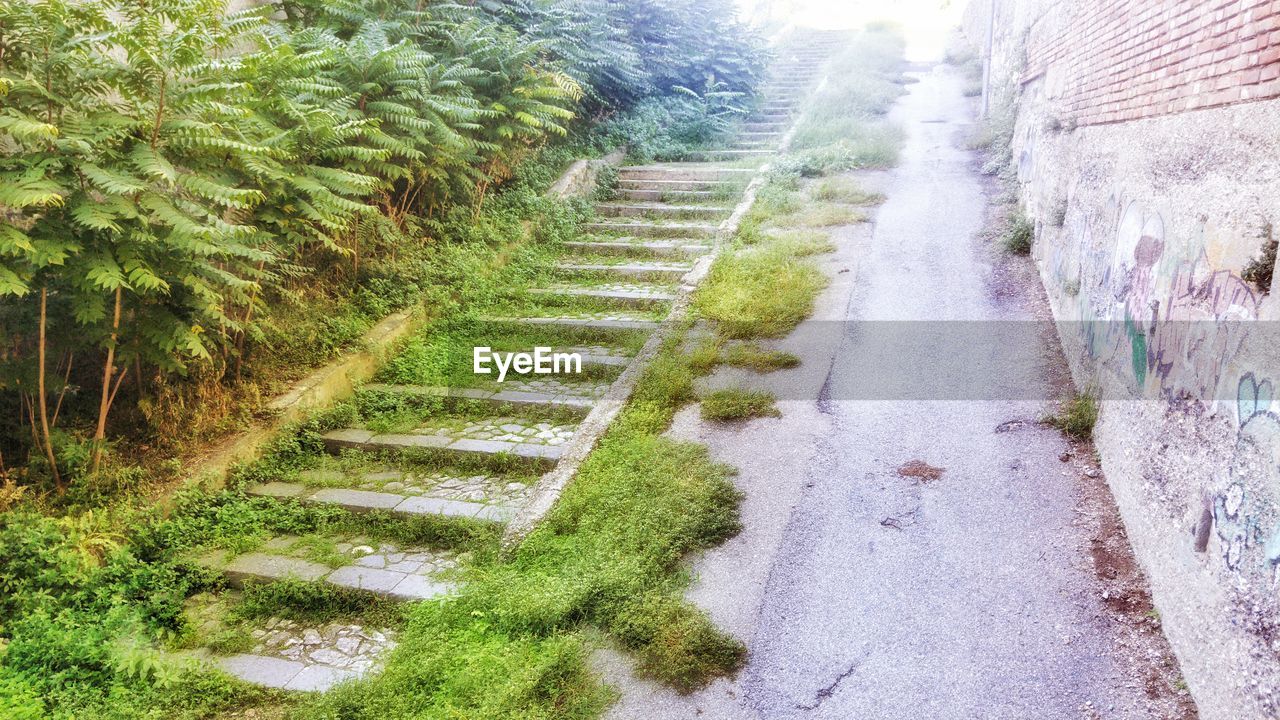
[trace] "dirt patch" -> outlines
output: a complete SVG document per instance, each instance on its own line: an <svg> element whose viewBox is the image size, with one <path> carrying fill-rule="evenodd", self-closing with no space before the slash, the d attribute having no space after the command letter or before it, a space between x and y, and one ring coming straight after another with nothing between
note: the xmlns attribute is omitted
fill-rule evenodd
<svg viewBox="0 0 1280 720"><path fill-rule="evenodd" d="M1106 612L1104 618L1120 640L1120 645L1132 651L1114 659L1128 667L1128 675L1141 681L1144 692L1151 703L1152 716L1181 720L1194 720L1199 717L1197 709L1181 677L1176 659L1163 633L1159 614L1154 607L1145 575L1136 562L1125 529L1105 478L1091 462L1095 452L1089 443L1073 443L1071 459L1078 478L1080 523L1086 528L1094 574L1101 589L1101 600Z"/></svg>
<svg viewBox="0 0 1280 720"><path fill-rule="evenodd" d="M922 483L932 482L940 479L945 471L945 468L932 466L921 460L916 459L903 464L896 469L899 476L912 478Z"/></svg>

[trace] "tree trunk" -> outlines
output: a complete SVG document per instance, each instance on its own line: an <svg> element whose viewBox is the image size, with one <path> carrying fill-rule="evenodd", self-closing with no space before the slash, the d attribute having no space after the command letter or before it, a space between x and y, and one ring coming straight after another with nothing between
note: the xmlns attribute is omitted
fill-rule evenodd
<svg viewBox="0 0 1280 720"><path fill-rule="evenodd" d="M121 317L122 301L122 287L117 287L115 295L112 329L104 367L98 417L94 438L94 444L92 460L92 473L96 474L99 468L105 440L106 425L113 396L111 390L112 378L115 372L115 353Z"/></svg>
<svg viewBox="0 0 1280 720"><path fill-rule="evenodd" d="M38 347L37 402L43 442L47 460L57 488L60 494L66 490L58 468L52 446L45 385L46 367L47 287L42 287L41 292L39 320Z"/></svg>

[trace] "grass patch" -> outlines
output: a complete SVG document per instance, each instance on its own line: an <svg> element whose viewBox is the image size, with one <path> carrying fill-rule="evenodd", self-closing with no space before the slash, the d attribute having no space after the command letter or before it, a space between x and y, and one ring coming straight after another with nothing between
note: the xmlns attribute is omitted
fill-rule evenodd
<svg viewBox="0 0 1280 720"><path fill-rule="evenodd" d="M883 202L885 198L882 194L867 191L855 179L847 177L830 177L817 182L810 191L810 196L816 200L854 205L875 205Z"/></svg>
<svg viewBox="0 0 1280 720"><path fill-rule="evenodd" d="M768 391L737 389L718 390L705 394L701 399L701 416L705 419L721 421L731 421L762 417L780 417L781 413L776 406L776 397Z"/></svg>
<svg viewBox="0 0 1280 720"><path fill-rule="evenodd" d="M1000 241L1004 249L1011 254L1025 256L1030 255L1034 241L1035 230L1033 222L1022 213L1014 213L1008 220L1005 228L1001 234Z"/></svg>
<svg viewBox="0 0 1280 720"><path fill-rule="evenodd" d="M1081 440L1087 440L1091 438L1098 417L1099 407L1096 395L1091 392L1086 392L1075 395L1064 402L1056 414L1046 418L1045 422L1050 425L1059 429L1071 437Z"/></svg>
<svg viewBox="0 0 1280 720"><path fill-rule="evenodd" d="M788 246L771 244L753 247L721 255L716 261L707 278L695 295L695 307L702 316L717 322L719 332L729 338L744 339L779 337L786 334L810 314L816 294L827 285L827 281L816 264L809 258L796 257Z"/></svg>
<svg viewBox="0 0 1280 720"><path fill-rule="evenodd" d="M857 209L844 205L825 203L809 203L806 207L794 213L773 218L772 224L783 227L822 228L851 224L866 221L866 215Z"/></svg>
<svg viewBox="0 0 1280 720"><path fill-rule="evenodd" d="M806 177L816 177L854 169L889 167L896 163L903 132L883 118L903 91L902 72L904 45L901 35L892 29L884 28L860 33L848 44L843 53L833 60L830 76L833 80L807 104L793 140L794 153L778 162L779 167Z"/></svg>

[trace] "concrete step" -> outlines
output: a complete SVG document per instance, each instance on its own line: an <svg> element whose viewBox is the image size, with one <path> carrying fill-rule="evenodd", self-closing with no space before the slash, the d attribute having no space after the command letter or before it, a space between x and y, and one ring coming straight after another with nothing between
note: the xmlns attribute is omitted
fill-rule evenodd
<svg viewBox="0 0 1280 720"><path fill-rule="evenodd" d="M574 241L563 243L566 248L587 253L601 255L623 255L637 257L655 256L662 257L684 257L704 254L712 250L710 245L679 240L667 241L637 241L620 238L616 240L582 241Z"/></svg>
<svg viewBox="0 0 1280 720"><path fill-rule="evenodd" d="M596 214L605 217L641 217L699 219L719 219L729 215L729 209L717 206L689 205L682 205L659 203L601 203L594 206Z"/></svg>
<svg viewBox="0 0 1280 720"><path fill-rule="evenodd" d="M386 511L409 517L437 516L497 522L507 522L515 513L517 509L500 505L395 493L335 487L329 488L314 488L298 483L272 482L250 486L245 492L253 496L295 500L307 503L339 506L351 512L360 513L375 511Z"/></svg>
<svg viewBox="0 0 1280 720"><path fill-rule="evenodd" d="M676 179L625 179L619 179L618 190L696 191L703 191L708 192L717 190L728 192L744 187L745 183L732 180Z"/></svg>
<svg viewBox="0 0 1280 720"><path fill-rule="evenodd" d="M612 264L584 262L564 262L554 266L559 272L573 274L610 275L623 278L672 280L680 278L692 269L692 265L680 263L638 262Z"/></svg>
<svg viewBox="0 0 1280 720"><path fill-rule="evenodd" d="M753 132L763 132L767 133L784 132L789 126L790 122L775 122L753 121L748 121L743 124L744 131Z"/></svg>
<svg viewBox="0 0 1280 720"><path fill-rule="evenodd" d="M548 326L570 328L583 328L601 331L631 331L652 332L661 326L660 322L648 320L579 318L575 317L491 317L485 319L490 322L542 326Z"/></svg>
<svg viewBox="0 0 1280 720"><path fill-rule="evenodd" d="M250 583L268 583L289 580L320 582L340 588L360 590L394 600L415 601L431 599L452 591L453 584L433 579L432 553L423 549L396 553L398 560L388 553L374 552L360 557L352 563L336 568L301 558L264 549L231 557L224 551L215 551L199 558L198 563L222 573L231 587L241 588Z"/></svg>
<svg viewBox="0 0 1280 720"><path fill-rule="evenodd" d="M687 152L685 156L688 160L701 161L734 160L753 158L763 159L774 155L775 151L771 149L747 149L724 149Z"/></svg>
<svg viewBox="0 0 1280 720"><path fill-rule="evenodd" d="M641 202L704 202L717 199L721 196L709 190L674 190L652 189L618 189L617 194L618 198L622 200Z"/></svg>
<svg viewBox="0 0 1280 720"><path fill-rule="evenodd" d="M674 301L677 297L674 293L661 290L653 290L649 291L639 290L612 289L607 287L569 286L553 286L553 287L534 289L529 292L543 295L560 296L601 300L625 306L647 308L661 303Z"/></svg>
<svg viewBox="0 0 1280 720"><path fill-rule="evenodd" d="M495 390L480 388L456 388L433 386L376 384L365 384L360 390L370 392L387 392L425 398L439 398L448 405L467 403L480 403L497 408L510 407L520 410L542 411L549 410L563 410L584 416L594 404L594 395L588 392L578 394L567 392L553 394L513 390Z"/></svg>
<svg viewBox="0 0 1280 720"><path fill-rule="evenodd" d="M693 163L673 163L662 165L636 166L623 167L619 171L619 180L669 180L738 181L742 182L749 181L756 171L752 168L714 167Z"/></svg>
<svg viewBox="0 0 1280 720"><path fill-rule="evenodd" d="M562 450L559 445L542 445L515 441L466 437L458 438L434 434L406 433L379 433L361 428L346 428L325 433L321 438L327 450L335 455L346 449L354 449L368 452L416 450L430 450L446 455L456 455L463 458L506 456L523 460L548 469L559 460Z"/></svg>
<svg viewBox="0 0 1280 720"><path fill-rule="evenodd" d="M665 223L630 221L621 221L584 223L581 228L584 232L593 233L647 237L711 238L715 236L718 230L718 224L673 222Z"/></svg>
<svg viewBox="0 0 1280 720"><path fill-rule="evenodd" d="M767 141L772 140L776 141L782 137L784 133L780 131L743 131L738 133L736 137L741 140L758 140Z"/></svg>

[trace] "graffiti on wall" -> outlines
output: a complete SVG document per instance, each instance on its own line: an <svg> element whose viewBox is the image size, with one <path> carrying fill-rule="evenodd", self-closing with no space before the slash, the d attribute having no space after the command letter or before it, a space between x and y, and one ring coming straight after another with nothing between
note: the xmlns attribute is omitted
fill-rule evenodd
<svg viewBox="0 0 1280 720"><path fill-rule="evenodd" d="M1214 477L1205 478L1211 492L1215 531L1220 541L1222 563L1249 586L1280 588L1280 411L1274 381L1245 354L1252 322L1258 319L1262 296L1234 272L1213 268L1205 235L1174 239L1167 237L1167 225L1160 213L1116 193L1092 216L1072 203L1060 240L1045 250L1045 270L1067 312L1081 319L1082 346L1095 365L1123 381L1134 396L1164 397L1174 409L1191 402L1234 419L1235 437L1229 460Z"/></svg>

